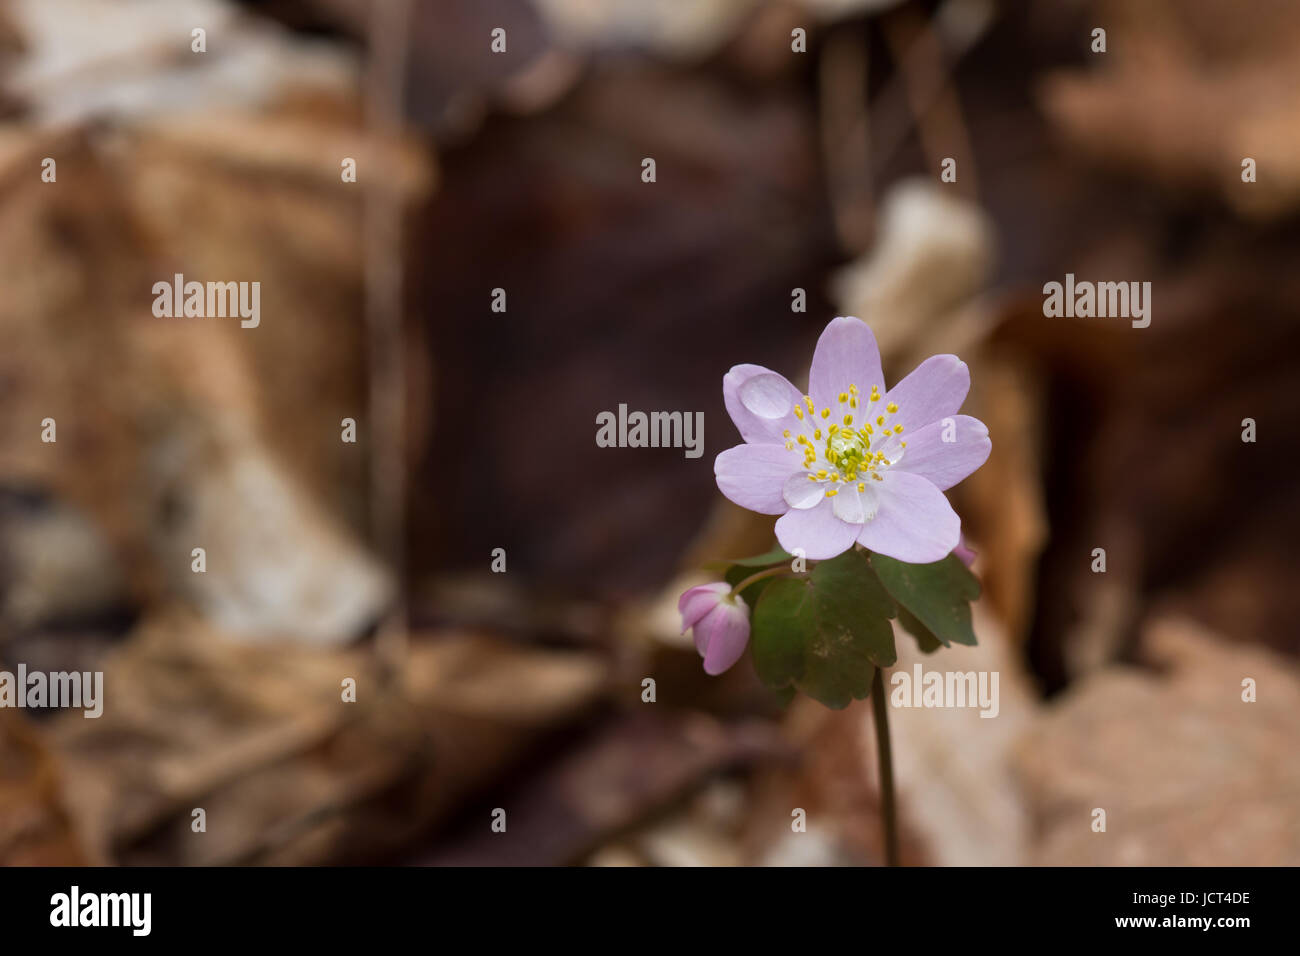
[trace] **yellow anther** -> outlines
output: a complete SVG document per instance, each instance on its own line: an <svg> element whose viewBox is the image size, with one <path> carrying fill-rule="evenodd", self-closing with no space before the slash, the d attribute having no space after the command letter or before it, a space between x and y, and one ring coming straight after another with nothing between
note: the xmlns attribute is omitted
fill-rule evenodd
<svg viewBox="0 0 1300 956"><path fill-rule="evenodd" d="M866 487L864 482L860 482L857 486L857 489L859 493L865 492Z"/></svg>
<svg viewBox="0 0 1300 956"><path fill-rule="evenodd" d="M858 408L858 400L855 395L850 401L850 407L854 408Z"/></svg>
<svg viewBox="0 0 1300 956"><path fill-rule="evenodd" d="M791 441L786 441L785 446L786 450L794 450L794 443Z"/></svg>
<svg viewBox="0 0 1300 956"><path fill-rule="evenodd" d="M807 475L808 480L813 481L815 481L814 482L818 480L816 476L816 475L810 473L810 474Z"/></svg>
<svg viewBox="0 0 1300 956"><path fill-rule="evenodd" d="M884 425L884 416L878 416L876 419L876 423L879 427Z"/></svg>
<svg viewBox="0 0 1300 956"><path fill-rule="evenodd" d="M853 422L853 415L844 415L843 421L846 426L851 426Z"/></svg>
<svg viewBox="0 0 1300 956"><path fill-rule="evenodd" d="M820 429L815 429L814 434L814 439L819 441L822 437L822 433Z"/></svg>
<svg viewBox="0 0 1300 956"><path fill-rule="evenodd" d="M895 433L900 434L904 431L904 426L900 424L895 427L894 430Z"/></svg>
<svg viewBox="0 0 1300 956"><path fill-rule="evenodd" d="M823 469L817 472L817 478L824 480L828 477L828 472Z"/></svg>
<svg viewBox="0 0 1300 956"><path fill-rule="evenodd" d="M854 395L858 395L858 389L856 385L851 383L849 389L850 394Z"/></svg>
<svg viewBox="0 0 1300 956"><path fill-rule="evenodd" d="M900 444L902 448L906 448L908 443L904 442L900 442Z"/></svg>
<svg viewBox="0 0 1300 956"><path fill-rule="evenodd" d="M828 426L828 434L834 436L839 430L839 426L833 423Z"/></svg>
<svg viewBox="0 0 1300 956"><path fill-rule="evenodd" d="M802 420L804 416L803 409L799 405L795 405L793 409L794 414L798 419Z"/></svg>
<svg viewBox="0 0 1300 956"><path fill-rule="evenodd" d="M865 427L865 432L869 437L873 432L873 428L869 422Z"/></svg>
<svg viewBox="0 0 1300 956"><path fill-rule="evenodd" d="M809 413L815 412L815 406L813 401L811 397L806 394L803 399L808 409Z"/></svg>
<svg viewBox="0 0 1300 956"><path fill-rule="evenodd" d="M838 494L838 489L833 489L825 491L826 497L832 497Z"/></svg>
<svg viewBox="0 0 1300 956"><path fill-rule="evenodd" d="M807 438L801 433L796 439L797 443L802 445L807 443ZM785 433L787 437L790 432L786 431Z"/></svg>
<svg viewBox="0 0 1300 956"><path fill-rule="evenodd" d="M831 480L834 482L838 482L843 481L839 473L836 472L831 474Z"/></svg>
<svg viewBox="0 0 1300 956"><path fill-rule="evenodd" d="M787 438L791 438L791 434L790 430L787 429L783 431L783 437Z"/></svg>
<svg viewBox="0 0 1300 956"><path fill-rule="evenodd" d="M898 411L898 407L896 403L891 402L887 404L886 409L888 413L895 413Z"/></svg>
<svg viewBox="0 0 1300 956"><path fill-rule="evenodd" d="M847 402L849 397L848 393L841 392L838 396L838 401L842 403Z"/></svg>
<svg viewBox="0 0 1300 956"><path fill-rule="evenodd" d="M821 417L825 419L829 417L830 412L829 408L825 408L821 410Z"/></svg>

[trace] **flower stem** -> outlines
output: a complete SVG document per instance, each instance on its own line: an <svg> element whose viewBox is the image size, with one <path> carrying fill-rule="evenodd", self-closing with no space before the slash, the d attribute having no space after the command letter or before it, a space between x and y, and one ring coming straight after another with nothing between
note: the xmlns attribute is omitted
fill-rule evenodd
<svg viewBox="0 0 1300 956"><path fill-rule="evenodd" d="M898 833L893 776L892 757L887 716L888 704L885 697L883 670L877 667L874 674L871 692L877 747L886 866L900 866Z"/></svg>
<svg viewBox="0 0 1300 956"><path fill-rule="evenodd" d="M732 588L729 597L734 597L754 582L761 579L783 573L787 573L787 569L784 564L776 567L763 570L756 573L744 579Z"/></svg>

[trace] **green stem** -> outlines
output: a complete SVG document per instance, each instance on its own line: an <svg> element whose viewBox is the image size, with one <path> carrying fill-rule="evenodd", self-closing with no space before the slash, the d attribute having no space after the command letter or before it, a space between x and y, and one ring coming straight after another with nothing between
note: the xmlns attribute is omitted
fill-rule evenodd
<svg viewBox="0 0 1300 956"><path fill-rule="evenodd" d="M874 674L871 694L873 703L873 712L876 736L886 862L886 866L900 866L900 859L891 750L887 714L888 703L885 697L883 670L877 667Z"/></svg>
<svg viewBox="0 0 1300 956"><path fill-rule="evenodd" d="M789 572L785 565L781 565L776 567L763 570L756 573L744 579L732 588L729 597L735 597L751 584L756 581L768 577Z"/></svg>

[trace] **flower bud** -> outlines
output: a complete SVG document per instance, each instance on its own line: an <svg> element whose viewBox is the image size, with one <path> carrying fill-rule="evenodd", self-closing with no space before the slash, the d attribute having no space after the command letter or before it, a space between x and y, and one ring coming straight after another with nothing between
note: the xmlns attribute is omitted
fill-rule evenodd
<svg viewBox="0 0 1300 956"><path fill-rule="evenodd" d="M696 648L703 658L705 673L712 675L721 674L732 666L742 655L748 642L750 631L749 610L745 601L738 595L733 596L729 585L724 582L717 582L687 589L679 600L678 608L682 616L682 633L693 627Z"/></svg>

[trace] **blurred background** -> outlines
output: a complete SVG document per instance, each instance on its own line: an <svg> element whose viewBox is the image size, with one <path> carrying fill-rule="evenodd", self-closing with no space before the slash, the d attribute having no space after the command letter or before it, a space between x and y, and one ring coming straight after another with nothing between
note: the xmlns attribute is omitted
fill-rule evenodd
<svg viewBox="0 0 1300 956"><path fill-rule="evenodd" d="M879 864L882 854L870 706L779 705L745 660L721 678L706 678L674 605L704 561L767 551L772 520L735 509L715 490L712 457L739 440L721 405L721 377L733 363L764 363L802 384L817 334L834 314L861 315L876 331L891 383L933 352L958 352L973 369L968 411L991 427L992 459L952 493L985 590L975 610L979 647L946 649L926 667L1000 672L1001 709L892 711L905 862L916 864L1300 864L1300 602L1294 545L1300 532L1294 461L1300 433L1300 6L1285 0L1079 0L1049 3L955 0L7 0L0 21L0 670L103 671L104 715L0 708L0 862L8 864ZM1152 322L1044 317L1042 286L1065 278L1152 282ZM261 321L155 318L151 286L178 273L197 281L260 281ZM597 448L595 415L628 408L705 412L705 450ZM902 635L899 668L922 659Z"/></svg>

